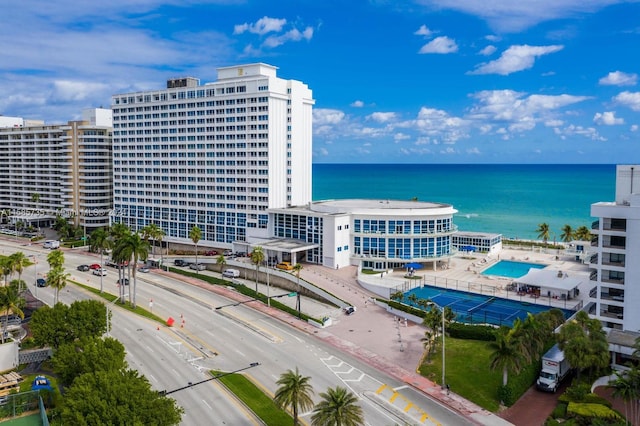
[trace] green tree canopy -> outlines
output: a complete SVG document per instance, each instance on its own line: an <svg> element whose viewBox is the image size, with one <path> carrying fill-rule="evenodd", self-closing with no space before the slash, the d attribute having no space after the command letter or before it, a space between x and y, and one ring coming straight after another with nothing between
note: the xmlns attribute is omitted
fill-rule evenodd
<svg viewBox="0 0 640 426"><path fill-rule="evenodd" d="M77 340L61 345L55 353L52 359L52 363L54 370L65 386L71 385L74 379L84 374L99 371L119 371L127 368L127 364L125 360L125 347L117 340L112 338L90 337L86 336Z"/></svg>
<svg viewBox="0 0 640 426"><path fill-rule="evenodd" d="M41 346L50 346L57 348L64 344L85 337L98 337L106 332L106 308L101 302L94 300L74 301L70 306L60 303L56 304L53 308L45 306L35 311L30 322L30 328L36 343Z"/></svg>
<svg viewBox="0 0 640 426"><path fill-rule="evenodd" d="M251 261L256 267L255 280L255 290L258 294L258 272L261 265L265 258L264 252L261 246L255 246L249 256Z"/></svg>
<svg viewBox="0 0 640 426"><path fill-rule="evenodd" d="M545 244L549 240L550 234L550 229L548 224L546 223L541 223L536 230L538 234L538 238L542 239Z"/></svg>
<svg viewBox="0 0 640 426"><path fill-rule="evenodd" d="M78 376L67 390L60 408L60 423L70 425L145 425L166 426L179 424L184 410L177 405L176 401L160 394L152 389L147 379L132 369L122 371L99 371Z"/></svg>
<svg viewBox="0 0 640 426"><path fill-rule="evenodd" d="M565 224L562 229L562 233L560 237L563 242L569 242L573 240L574 238L575 232L571 226L567 224Z"/></svg>
<svg viewBox="0 0 640 426"><path fill-rule="evenodd" d="M191 239L195 246L195 255L196 265L198 262L198 244L201 239L202 235L202 231L199 227L194 225L189 232L189 238ZM199 269L196 269L196 273L199 273Z"/></svg>
<svg viewBox="0 0 640 426"><path fill-rule="evenodd" d="M581 371L588 370L592 372L605 368L609 365L609 358L608 343L606 339L606 335L599 320L589 318L588 314L584 311L579 311L574 319L564 324L557 336L557 341L561 350L563 351L570 365L578 370L578 375Z"/></svg>
<svg viewBox="0 0 640 426"><path fill-rule="evenodd" d="M343 387L338 386L335 388L328 388L326 393L320 393L321 400L315 407L311 419L312 426L359 426L364 424L364 416L362 408L358 404L358 397Z"/></svg>
<svg viewBox="0 0 640 426"><path fill-rule="evenodd" d="M312 396L314 392L310 383L311 378L300 374L297 367L295 371L289 370L282 374L276 383L279 385L274 397L274 402L281 408L292 408L294 425L299 425L298 418L300 410L307 410L313 407Z"/></svg>
<svg viewBox="0 0 640 426"><path fill-rule="evenodd" d="M19 289L21 281L19 280L13 280L9 286L0 287L0 307L2 310L4 315L8 315L12 313L19 316L20 318L24 318L24 314L22 310L25 300L20 296ZM0 339L3 344L8 325L8 321L4 322L2 337Z"/></svg>

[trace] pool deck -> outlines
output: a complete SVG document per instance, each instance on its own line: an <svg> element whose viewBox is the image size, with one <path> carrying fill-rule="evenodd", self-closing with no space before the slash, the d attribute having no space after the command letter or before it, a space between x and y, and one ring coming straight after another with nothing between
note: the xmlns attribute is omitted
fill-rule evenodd
<svg viewBox="0 0 640 426"><path fill-rule="evenodd" d="M506 248L501 251L499 255L489 255L478 253L460 254L450 260L448 264L438 265L438 270L433 270L430 265L415 271L415 275L412 279L406 278L406 270L395 270L373 275L365 274L358 274L358 281L364 287L375 293L386 297L396 291L406 292L413 288L423 285L454 289L541 305L569 309L575 309L587 303L590 286L588 266L575 260L575 256L561 256L554 250L541 251L533 250L521 250ZM568 300L564 300L542 296L534 298L530 295L520 295L516 292L507 290L508 285L513 282L513 278L483 275L480 273L500 260L508 260L547 265L545 269L561 271L570 275L575 278L582 279L582 283L578 286L580 293L578 297Z"/></svg>

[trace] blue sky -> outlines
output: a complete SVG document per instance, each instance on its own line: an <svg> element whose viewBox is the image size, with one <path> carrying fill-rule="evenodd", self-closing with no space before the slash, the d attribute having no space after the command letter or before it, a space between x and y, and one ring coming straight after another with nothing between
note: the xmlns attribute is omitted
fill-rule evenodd
<svg viewBox="0 0 640 426"><path fill-rule="evenodd" d="M6 8L0 15L0 114L62 123L79 117L83 108L109 106L111 94L163 88L167 78L189 75L206 82L215 81L217 67L262 61L279 67L279 77L305 81L314 92L314 163L628 163L640 161L640 2L608 0L388 0L280 0L276 1L194 0L111 0L107 2L24 0L19 7Z"/></svg>

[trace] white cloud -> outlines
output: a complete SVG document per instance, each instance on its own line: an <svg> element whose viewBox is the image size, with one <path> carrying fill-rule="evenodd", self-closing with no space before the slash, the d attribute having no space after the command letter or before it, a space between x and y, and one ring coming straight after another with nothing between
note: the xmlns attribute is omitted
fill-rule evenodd
<svg viewBox="0 0 640 426"><path fill-rule="evenodd" d="M549 0L527 1L501 0L493 0L489 3L476 0L417 0L417 2L431 9L450 9L459 11L479 17L487 21L490 27L501 33L511 33L520 32L539 23L552 20L583 16L597 11L612 4L620 3L625 0Z"/></svg>
<svg viewBox="0 0 640 426"><path fill-rule="evenodd" d="M271 18L265 15L264 17L255 22L251 24L247 23L236 25L235 24L233 34L241 34L247 31L254 34L263 35L272 32L280 32L287 21L286 19Z"/></svg>
<svg viewBox="0 0 640 426"><path fill-rule="evenodd" d="M339 110L330 109L317 108L313 110L313 125L321 125L330 124L334 125L339 123L343 121L345 117L345 113Z"/></svg>
<svg viewBox="0 0 640 426"><path fill-rule="evenodd" d="M413 126L423 134L438 138L444 143L454 143L459 139L468 137L466 129L468 123L463 119L449 115L446 111L426 107L422 107L419 112Z"/></svg>
<svg viewBox="0 0 640 426"><path fill-rule="evenodd" d="M351 107L359 108L362 108L364 106L364 102L360 100L357 100L350 104Z"/></svg>
<svg viewBox="0 0 640 426"><path fill-rule="evenodd" d="M569 136L582 136L592 140L599 141L606 141L606 139L599 134L595 128L591 127L586 127L573 125L569 125L563 129L557 128L554 129L554 133L564 140Z"/></svg>
<svg viewBox="0 0 640 426"><path fill-rule="evenodd" d="M264 41L263 45L267 47L273 48L281 45L289 41L310 40L313 36L314 31L312 27L307 27L301 32L295 28L281 35L277 36L270 36Z"/></svg>
<svg viewBox="0 0 640 426"><path fill-rule="evenodd" d="M593 119L594 123L601 125L619 125L624 124L624 119L615 117L615 112L609 111L601 113L596 113Z"/></svg>
<svg viewBox="0 0 640 426"><path fill-rule="evenodd" d="M416 35L420 35L426 37L430 37L433 33L433 31L429 29L426 25L422 25L418 30L413 33Z"/></svg>
<svg viewBox="0 0 640 426"><path fill-rule="evenodd" d="M371 114L366 118L381 123L385 123L390 121L396 118L396 114L393 112L376 112Z"/></svg>
<svg viewBox="0 0 640 426"><path fill-rule="evenodd" d="M484 37L486 38L485 39L491 42L497 42L501 40L501 37L500 37L496 35L488 35Z"/></svg>
<svg viewBox="0 0 640 426"><path fill-rule="evenodd" d="M479 51L479 54L485 56L489 56L493 54L497 49L496 47L492 45L489 45Z"/></svg>
<svg viewBox="0 0 640 426"><path fill-rule="evenodd" d="M54 82L54 91L55 97L63 101L79 101L89 99L95 92L107 90L109 86L99 83L85 82L60 80Z"/></svg>
<svg viewBox="0 0 640 426"><path fill-rule="evenodd" d="M508 75L515 72L531 68L534 64L536 58L547 54L554 53L563 49L562 45L539 46L519 45L515 45L510 47L502 53L501 57L493 61L478 65L474 71L470 71L469 74L493 74Z"/></svg>
<svg viewBox="0 0 640 426"><path fill-rule="evenodd" d="M639 126L635 124L630 126L630 131L634 132L638 131L639 127Z"/></svg>
<svg viewBox="0 0 640 426"><path fill-rule="evenodd" d="M418 53L423 54L444 54L453 53L458 51L458 47L455 40L449 38L445 36L441 36L434 39L428 43L423 46Z"/></svg>
<svg viewBox="0 0 640 426"><path fill-rule="evenodd" d="M478 155L482 154L481 153L480 150L476 147L474 147L466 150L467 154Z"/></svg>
<svg viewBox="0 0 640 426"><path fill-rule="evenodd" d="M551 119L546 121L545 120L544 125L547 127L559 127L563 125L564 123L564 121L559 119Z"/></svg>
<svg viewBox="0 0 640 426"><path fill-rule="evenodd" d="M504 127L499 128L495 133L502 134L509 132L522 132L532 130L539 123L543 123L547 126L555 127L561 125L562 121L556 118L557 110L567 106L587 100L589 97L566 95L526 95L525 93L508 90L496 90L492 91L483 91L470 95L479 102L469 110L469 114L464 118L480 123L480 126L486 126L488 122L506 123Z"/></svg>
<svg viewBox="0 0 640 426"><path fill-rule="evenodd" d="M323 147L319 147L321 148L317 148L316 153L317 155L322 156L327 156L329 155L329 151L325 148Z"/></svg>
<svg viewBox="0 0 640 426"><path fill-rule="evenodd" d="M402 140L406 140L411 138L411 136L403 133L398 133L394 134L393 138L396 143L402 141Z"/></svg>
<svg viewBox="0 0 640 426"><path fill-rule="evenodd" d="M638 75L634 73L630 74L619 71L610 72L607 76L603 77L599 80L599 84L604 85L627 86L632 86L636 84L638 79Z"/></svg>
<svg viewBox="0 0 640 426"><path fill-rule="evenodd" d="M613 98L614 101L625 106L626 106L635 111L640 111L640 92L632 92L624 91L619 94Z"/></svg>

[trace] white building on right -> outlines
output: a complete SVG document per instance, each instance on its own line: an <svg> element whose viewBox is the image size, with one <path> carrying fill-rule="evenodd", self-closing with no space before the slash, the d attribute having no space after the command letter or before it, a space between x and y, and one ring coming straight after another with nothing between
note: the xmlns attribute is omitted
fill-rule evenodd
<svg viewBox="0 0 640 426"><path fill-rule="evenodd" d="M616 171L616 196L614 202L599 202L591 205L591 216L599 218L592 225L591 255L588 261L591 272L590 279L595 286L590 292L590 302L589 315L602 321L602 326L620 335L619 331L635 333L640 331L640 312L638 308L640 300L640 255L640 165L618 165Z"/></svg>

